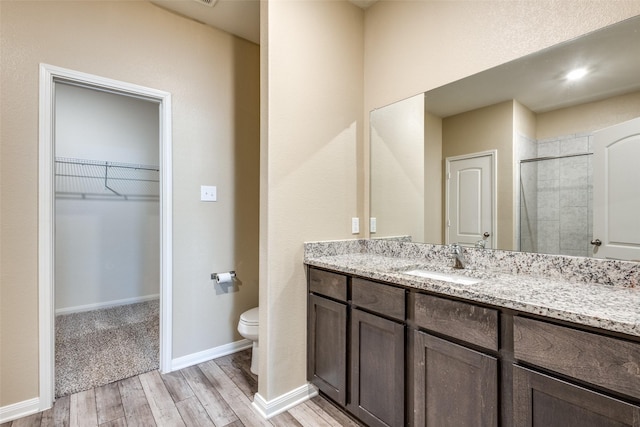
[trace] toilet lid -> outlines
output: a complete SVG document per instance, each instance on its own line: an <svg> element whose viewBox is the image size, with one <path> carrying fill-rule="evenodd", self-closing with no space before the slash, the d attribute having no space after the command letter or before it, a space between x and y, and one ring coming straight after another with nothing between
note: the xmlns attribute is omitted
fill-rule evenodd
<svg viewBox="0 0 640 427"><path fill-rule="evenodd" d="M255 307L241 314L240 319L242 322L248 325L258 325L259 317L259 307Z"/></svg>

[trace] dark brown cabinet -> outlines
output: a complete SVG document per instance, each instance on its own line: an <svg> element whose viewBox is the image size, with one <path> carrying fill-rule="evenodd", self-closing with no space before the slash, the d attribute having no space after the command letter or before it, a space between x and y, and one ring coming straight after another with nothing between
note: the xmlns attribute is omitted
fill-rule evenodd
<svg viewBox="0 0 640 427"><path fill-rule="evenodd" d="M415 326L425 331L413 330L413 426L479 426L486 427L498 425L499 412L498 401L498 361L496 357L464 346L472 345L494 351L498 349L498 314L496 310L477 306L473 304L417 293L412 295L412 318ZM436 333L466 344L462 345L433 335L428 332Z"/></svg>
<svg viewBox="0 0 640 427"><path fill-rule="evenodd" d="M640 427L640 407L567 381L536 371L540 368L566 377L626 395L630 399L638 399L640 395L640 345L637 343L593 333L534 319L518 316L513 319L514 353L516 359L533 367L514 366L513 395L514 425L518 427L532 426L559 427L598 427L617 426Z"/></svg>
<svg viewBox="0 0 640 427"><path fill-rule="evenodd" d="M514 331L514 348L515 358L529 364L614 391L640 400L640 344L615 338L592 333L533 319L518 316L513 319Z"/></svg>
<svg viewBox="0 0 640 427"><path fill-rule="evenodd" d="M415 323L418 327L487 349L497 351L499 347L498 343L499 317L497 310L478 306L474 304L438 297L431 295L416 293L413 299L413 315Z"/></svg>
<svg viewBox="0 0 640 427"><path fill-rule="evenodd" d="M345 405L347 392L346 388L347 332L347 305L315 295L310 295L308 305L308 345L307 372L308 380L314 384L324 393L338 403Z"/></svg>
<svg viewBox="0 0 640 427"><path fill-rule="evenodd" d="M405 355L405 328L404 324L383 318L354 308L351 312L351 393L348 409L360 419L370 426L404 426L404 396L405 384L404 379Z"/></svg>
<svg viewBox="0 0 640 427"><path fill-rule="evenodd" d="M405 425L405 289L356 278L349 279L345 276L317 269L309 269L308 329L308 379L322 392L363 422L372 427L401 427Z"/></svg>
<svg viewBox="0 0 640 427"><path fill-rule="evenodd" d="M413 382L414 408L413 425L441 427L476 426L488 427L498 425L498 363L496 358L445 340L419 331L414 331L414 356L413 360L414 376Z"/></svg>
<svg viewBox="0 0 640 427"><path fill-rule="evenodd" d="M622 401L520 366L514 366L514 426L523 427L640 427L640 407Z"/></svg>
<svg viewBox="0 0 640 427"><path fill-rule="evenodd" d="M637 337L607 332L504 308L439 295L309 267L308 334L308 379L323 393L368 426L375 427L427 426L432 427L512 427L640 427L640 342Z"/></svg>

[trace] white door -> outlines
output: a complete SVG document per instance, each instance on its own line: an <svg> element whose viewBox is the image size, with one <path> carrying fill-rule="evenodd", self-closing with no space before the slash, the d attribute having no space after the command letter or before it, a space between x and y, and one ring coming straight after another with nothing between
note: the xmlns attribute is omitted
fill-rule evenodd
<svg viewBox="0 0 640 427"><path fill-rule="evenodd" d="M640 260L640 117L602 130L594 133L593 146L593 215L593 253L595 257L634 260Z"/></svg>
<svg viewBox="0 0 640 427"><path fill-rule="evenodd" d="M484 240L486 249L495 247L495 233L494 229L495 207L495 169L496 153L494 151L446 158L446 244L457 243L468 246L473 246L479 241Z"/></svg>

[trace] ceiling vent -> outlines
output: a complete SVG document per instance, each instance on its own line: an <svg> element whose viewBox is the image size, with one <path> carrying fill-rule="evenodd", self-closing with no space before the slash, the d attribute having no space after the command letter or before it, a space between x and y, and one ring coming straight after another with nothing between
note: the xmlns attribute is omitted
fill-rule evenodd
<svg viewBox="0 0 640 427"><path fill-rule="evenodd" d="M217 2L217 0L193 0L195 1L206 6L213 7Z"/></svg>

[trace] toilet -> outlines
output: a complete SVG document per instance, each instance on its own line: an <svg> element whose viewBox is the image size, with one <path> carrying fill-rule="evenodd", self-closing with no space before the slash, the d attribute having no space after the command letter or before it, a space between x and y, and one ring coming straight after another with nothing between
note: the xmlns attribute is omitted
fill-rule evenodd
<svg viewBox="0 0 640 427"><path fill-rule="evenodd" d="M259 354L258 338L259 320L259 308L255 307L241 314L237 329L241 336L253 342L252 351L251 367L250 371L258 376Z"/></svg>

